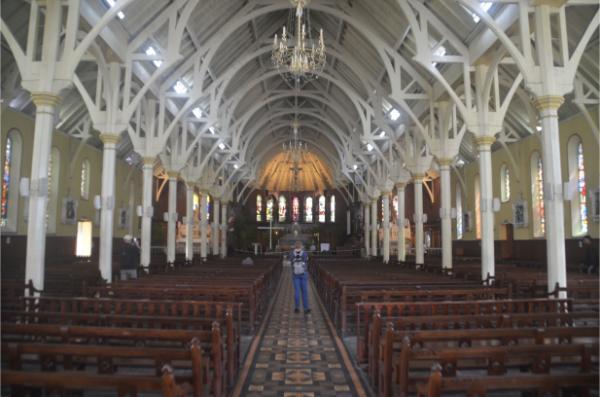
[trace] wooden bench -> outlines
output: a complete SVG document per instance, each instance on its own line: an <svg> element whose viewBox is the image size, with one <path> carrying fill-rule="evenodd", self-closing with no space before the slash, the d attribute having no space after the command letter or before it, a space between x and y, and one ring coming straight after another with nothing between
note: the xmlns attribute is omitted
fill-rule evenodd
<svg viewBox="0 0 600 397"><path fill-rule="evenodd" d="M102 327L78 326L63 326L47 324L3 324L3 333L2 337L4 343L21 343L33 341L49 344L56 344L59 350L66 344L96 345L107 348L112 346L129 347L170 348L182 348L195 338L202 348L208 352L206 369L210 369L212 376L207 377L214 395L221 396L224 392L227 381L227 364L223 352L223 342L219 325L215 322L212 331L168 330Z"/></svg>
<svg viewBox="0 0 600 397"><path fill-rule="evenodd" d="M403 357L412 351L412 347L418 344L421 350L429 350L431 358L436 355L435 350L442 352L441 344L453 349L489 346L494 344L507 345L519 345L538 344L548 348L548 342L575 344L587 341L592 338L597 339L599 327L581 327L569 328L563 327L504 329L475 329L419 331L396 331L390 323L385 332L385 336L380 344L380 361L379 365L378 384L381 396L388 397L392 395L394 384L400 384L401 390L401 395L408 392L408 382L406 378L407 368L401 368L401 361L406 362L407 358ZM398 376L394 377L394 367L398 369ZM474 355L479 354L480 350L472 349ZM585 357L580 361L587 366ZM593 349L584 349L586 353ZM423 353L424 357L429 353Z"/></svg>

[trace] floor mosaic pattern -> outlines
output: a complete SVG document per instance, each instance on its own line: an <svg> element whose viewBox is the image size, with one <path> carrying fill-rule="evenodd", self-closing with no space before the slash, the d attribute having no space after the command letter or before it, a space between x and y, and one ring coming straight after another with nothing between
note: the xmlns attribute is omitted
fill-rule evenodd
<svg viewBox="0 0 600 397"><path fill-rule="evenodd" d="M260 342L250 348L248 359L253 361L246 363L248 370L239 381L243 386L234 391L233 396L241 395L250 397L267 396L295 397L330 396L366 396L363 388L343 346L341 341L335 334L327 316L320 304L311 283L309 283L309 303L312 310L312 314L294 313L294 293L291 278L291 270L285 267L271 313L258 336Z"/></svg>

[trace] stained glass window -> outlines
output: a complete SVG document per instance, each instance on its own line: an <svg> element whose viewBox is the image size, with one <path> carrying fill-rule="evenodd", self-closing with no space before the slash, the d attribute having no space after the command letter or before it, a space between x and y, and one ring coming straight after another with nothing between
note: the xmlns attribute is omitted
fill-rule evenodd
<svg viewBox="0 0 600 397"><path fill-rule="evenodd" d="M511 191L510 190L510 173L509 169L506 164L503 164L500 171L501 176L500 180L501 182L501 200L502 202L506 202L510 200Z"/></svg>
<svg viewBox="0 0 600 397"><path fill-rule="evenodd" d="M569 171L572 190L570 191L571 203L572 233L573 236L580 236L588 233L587 193L587 188L585 178L585 172L583 146L579 137L576 135L570 139L568 147L569 149Z"/></svg>
<svg viewBox="0 0 600 397"><path fill-rule="evenodd" d="M207 207L207 222L211 221L210 220L211 214L212 203L211 202L211 196L207 195L206 203Z"/></svg>
<svg viewBox="0 0 600 397"><path fill-rule="evenodd" d="M262 214L263 208L262 201L262 197L260 194L256 196L256 218L257 222L262 222Z"/></svg>
<svg viewBox="0 0 600 397"><path fill-rule="evenodd" d="M286 204L286 200L285 196L281 195L279 198L278 206L279 218L279 222L285 222L286 220L286 213L287 209Z"/></svg>
<svg viewBox="0 0 600 397"><path fill-rule="evenodd" d="M335 223L336 218L335 217L336 209L336 205L335 196L333 195L331 196L330 197L330 221L331 223Z"/></svg>
<svg viewBox="0 0 600 397"><path fill-rule="evenodd" d="M542 158L536 151L532 156L531 163L532 202L533 209L532 213L533 227L533 233L534 237L540 237L544 236L545 232L544 196L543 185L543 173Z"/></svg>
<svg viewBox="0 0 600 397"><path fill-rule="evenodd" d="M392 219L397 219L398 217L399 210L398 207L398 195L394 195L393 199L392 200L392 204L393 210Z"/></svg>
<svg viewBox="0 0 600 397"><path fill-rule="evenodd" d="M457 239L462 239L463 235L463 221L462 198L462 194L459 184L456 187L456 229Z"/></svg>
<svg viewBox="0 0 600 397"><path fill-rule="evenodd" d="M6 141L5 154L3 165L2 182L1 205L1 214L0 223L2 227L6 226L8 220L9 200L9 191L11 180L12 149L13 145L12 142L12 138L9 136Z"/></svg>
<svg viewBox="0 0 600 397"><path fill-rule="evenodd" d="M89 197L90 175L90 168L91 168L89 160L84 160L81 165L80 186L80 194L82 198L87 200Z"/></svg>
<svg viewBox="0 0 600 397"><path fill-rule="evenodd" d="M271 222L273 219L273 212L274 202L273 198L269 198L267 201L266 208L266 220L267 222Z"/></svg>
<svg viewBox="0 0 600 397"><path fill-rule="evenodd" d="M583 234L588 232L587 211L586 199L587 193L585 178L585 171L583 153L583 146L581 142L577 146L577 184L579 199L579 210L580 228L580 232Z"/></svg>
<svg viewBox="0 0 600 397"><path fill-rule="evenodd" d="M476 230L476 237L477 239L481 239L481 203L480 184L479 177L478 175L475 179L475 208Z"/></svg>
<svg viewBox="0 0 600 397"><path fill-rule="evenodd" d="M310 223L314 222L313 221L313 201L312 197L306 197L305 202L304 210L304 214L305 222Z"/></svg>
<svg viewBox="0 0 600 397"><path fill-rule="evenodd" d="M320 195L318 203L319 203L319 210L318 219L320 223L325 223L326 221L326 200L324 195Z"/></svg>
<svg viewBox="0 0 600 397"><path fill-rule="evenodd" d="M299 220L299 216L300 210L299 201L298 197L293 197L292 202L292 221L294 222L298 222Z"/></svg>

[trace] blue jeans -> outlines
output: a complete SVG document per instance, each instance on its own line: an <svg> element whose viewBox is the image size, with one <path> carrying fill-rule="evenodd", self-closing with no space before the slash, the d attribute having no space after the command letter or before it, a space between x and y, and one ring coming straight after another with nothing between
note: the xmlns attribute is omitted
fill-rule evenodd
<svg viewBox="0 0 600 397"><path fill-rule="evenodd" d="M293 275L294 292L295 292L294 296L295 302L295 309L299 309L300 301L300 293L302 297L302 302L304 310L309 310L308 299L308 277L306 273L302 275Z"/></svg>

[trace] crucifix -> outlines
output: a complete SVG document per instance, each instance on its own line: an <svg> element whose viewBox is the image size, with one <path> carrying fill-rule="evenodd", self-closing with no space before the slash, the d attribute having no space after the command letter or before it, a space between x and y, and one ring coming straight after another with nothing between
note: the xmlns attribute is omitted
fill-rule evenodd
<svg viewBox="0 0 600 397"><path fill-rule="evenodd" d="M273 229L279 230L283 230L285 228L283 227L277 226L273 226L273 220L272 217L270 221L268 227L262 226L257 227L257 229L262 230L269 230L269 250L272 251L272 235Z"/></svg>

